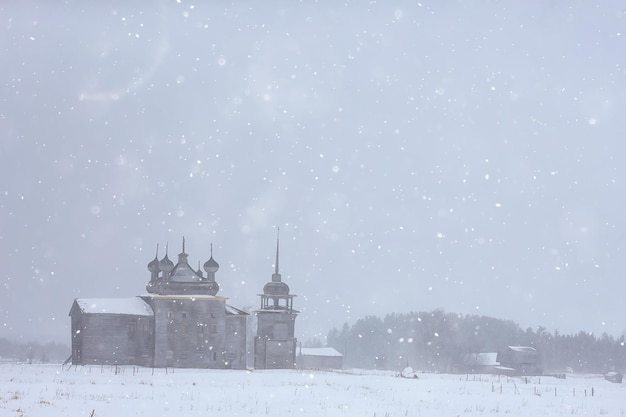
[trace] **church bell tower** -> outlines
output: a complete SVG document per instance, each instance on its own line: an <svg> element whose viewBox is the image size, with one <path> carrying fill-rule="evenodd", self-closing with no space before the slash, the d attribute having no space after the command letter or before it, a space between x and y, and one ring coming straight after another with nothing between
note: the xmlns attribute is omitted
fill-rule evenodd
<svg viewBox="0 0 626 417"><path fill-rule="evenodd" d="M294 336L296 316L299 312L293 309L293 299L296 295L290 293L289 286L283 282L279 269L279 233L277 237L275 271L272 275L271 281L265 284L262 294L258 294L261 298L261 308L255 311L257 318L257 332L254 347L254 365L256 369L290 369L295 367L296 359L296 345L297 341Z"/></svg>

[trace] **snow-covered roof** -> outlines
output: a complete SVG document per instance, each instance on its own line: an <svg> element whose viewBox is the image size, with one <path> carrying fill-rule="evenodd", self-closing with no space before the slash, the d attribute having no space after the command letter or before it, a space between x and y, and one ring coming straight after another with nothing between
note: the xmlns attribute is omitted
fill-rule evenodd
<svg viewBox="0 0 626 417"><path fill-rule="evenodd" d="M494 369L502 371L515 371L515 369L510 367L507 367L499 365L497 366L495 366Z"/></svg>
<svg viewBox="0 0 626 417"><path fill-rule="evenodd" d="M75 300L82 313L93 314L113 314L128 315L151 316L154 314L152 309L145 301L138 297L134 297L130 298L80 298Z"/></svg>
<svg viewBox="0 0 626 417"><path fill-rule="evenodd" d="M227 304L225 306L226 310L226 313L232 315L249 315L249 314L241 310Z"/></svg>
<svg viewBox="0 0 626 417"><path fill-rule="evenodd" d="M205 300L209 299L218 300L226 300L229 298L220 296L204 294L188 294L172 295L150 294L147 294L140 296L145 298L160 299L184 300L193 299L200 299Z"/></svg>
<svg viewBox="0 0 626 417"><path fill-rule="evenodd" d="M321 356L330 357L335 357L340 356L338 357L344 356L339 352L331 347L325 347L321 348L303 348L299 349L299 355Z"/></svg>
<svg viewBox="0 0 626 417"><path fill-rule="evenodd" d="M535 348L528 346L508 346L508 348L514 351L519 352L535 352L536 350Z"/></svg>

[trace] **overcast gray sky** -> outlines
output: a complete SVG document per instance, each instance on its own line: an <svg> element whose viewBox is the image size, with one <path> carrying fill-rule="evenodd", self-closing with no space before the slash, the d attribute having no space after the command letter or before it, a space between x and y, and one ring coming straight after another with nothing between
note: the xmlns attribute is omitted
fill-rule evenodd
<svg viewBox="0 0 626 417"><path fill-rule="evenodd" d="M626 232L624 110L626 90L626 2L614 0L498 2L434 1L328 2L210 2L181 0L156 2L10 1L0 4L0 175L0 289L0 338L69 342L69 310L74 297L127 297L144 294L156 245L170 244L170 258L176 259L184 234L191 265L208 260L211 242L221 268L217 275L222 294L236 307L258 307L261 289L273 273L276 227L281 227L281 274L296 295L297 335L302 341L367 315L439 309L466 314L484 314L566 333L581 330L619 335L626 329L624 314Z"/></svg>

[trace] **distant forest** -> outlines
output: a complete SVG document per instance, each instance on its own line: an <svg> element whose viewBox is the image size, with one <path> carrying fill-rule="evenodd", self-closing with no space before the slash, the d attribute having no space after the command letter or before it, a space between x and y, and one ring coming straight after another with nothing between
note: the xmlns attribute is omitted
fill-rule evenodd
<svg viewBox="0 0 626 417"><path fill-rule="evenodd" d="M0 361L16 361L32 363L38 363L59 362L64 360L70 355L70 347L54 343L41 344L36 342L22 343L10 341L6 339L0 338Z"/></svg>
<svg viewBox="0 0 626 417"><path fill-rule="evenodd" d="M333 347L344 355L344 368L357 368L398 370L408 366L421 370L437 372L448 372L463 371L465 360L470 354L501 351L508 346L516 345L531 346L541 353L544 372L579 372L602 373L610 371L626 371L626 348L624 335L618 338L605 334L598 336L581 331L577 334L561 334L557 331L551 333L542 328L524 330L514 322L483 316L446 313L440 309L435 311L403 314L390 314L383 318L370 316L359 320L353 325L344 324L342 329L332 329L327 335L327 346ZM314 340L309 345L321 344Z"/></svg>

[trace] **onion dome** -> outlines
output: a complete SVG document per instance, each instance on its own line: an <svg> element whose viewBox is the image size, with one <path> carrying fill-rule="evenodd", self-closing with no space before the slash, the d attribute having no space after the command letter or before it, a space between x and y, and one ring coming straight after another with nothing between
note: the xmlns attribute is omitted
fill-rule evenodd
<svg viewBox="0 0 626 417"><path fill-rule="evenodd" d="M155 257L152 261L148 263L147 267L150 272L152 273L156 273L160 272L160 269L158 257L158 243L157 246L157 251Z"/></svg>
<svg viewBox="0 0 626 417"><path fill-rule="evenodd" d="M212 257L203 265L204 270L208 273L214 273L218 271L219 269L219 265Z"/></svg>
<svg viewBox="0 0 626 417"><path fill-rule="evenodd" d="M172 271L174 267L174 265L172 261L168 258L167 253L164 258L159 262L159 266L161 270L168 273Z"/></svg>
<svg viewBox="0 0 626 417"><path fill-rule="evenodd" d="M156 258L150 262L147 266L148 270L151 272L160 272L160 264L158 259Z"/></svg>
<svg viewBox="0 0 626 417"><path fill-rule="evenodd" d="M210 259L206 262L204 263L203 267L205 271L209 274L217 272L219 269L219 264L213 259L212 252L212 243L211 245L211 254Z"/></svg>
<svg viewBox="0 0 626 417"><path fill-rule="evenodd" d="M164 258L159 262L159 266L160 270L165 271L163 272L169 273L173 270L174 266L174 264L168 257L167 248L167 244L166 247L166 253Z"/></svg>

